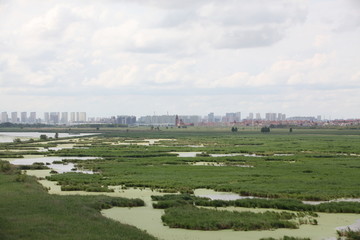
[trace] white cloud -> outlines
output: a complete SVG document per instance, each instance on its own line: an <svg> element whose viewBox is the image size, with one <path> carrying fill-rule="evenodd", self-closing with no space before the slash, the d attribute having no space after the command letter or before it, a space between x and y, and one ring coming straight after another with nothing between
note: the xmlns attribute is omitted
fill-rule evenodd
<svg viewBox="0 0 360 240"><path fill-rule="evenodd" d="M330 37L331 36L327 35L320 34L315 36L314 45L316 47L323 47L329 43L330 41Z"/></svg>
<svg viewBox="0 0 360 240"><path fill-rule="evenodd" d="M137 75L138 71L138 70L137 66L129 65L124 65L126 66L121 66L115 69L110 69L103 72L96 78L95 78L88 80L84 80L83 83L84 86L91 86L109 88L114 88L126 86L131 86L135 87L138 83Z"/></svg>
<svg viewBox="0 0 360 240"><path fill-rule="evenodd" d="M95 103L112 103L104 99L112 95L113 101L130 100L140 105L140 100L147 102L146 98L152 98L155 107L161 108L162 104L168 105L175 98L181 98L192 108L191 113L199 111L220 111L222 107L247 108L278 106L290 110L292 106L307 111L297 99L304 95L304 102L321 101L331 102L333 108L337 105L331 98L345 99L346 94L350 94L353 101L360 101L353 91L360 87L360 75L358 69L360 58L356 53L360 51L359 9L356 2L336 0L323 1L281 0L268 1L262 0L249 1L219 0L180 1L154 0L116 1L112 0L83 2L66 0L60 2L46 1L5 0L0 2L0 101L13 95L28 96L27 101L33 101L38 95L52 103L54 94L66 102L66 96L85 105L86 101L80 101L81 97L94 104L92 108L102 112L103 105ZM9 108L22 105L23 97L9 101L4 101ZM225 96L231 96L237 100L229 104L225 100L214 103ZM172 103L170 109L179 109L184 105ZM254 96L246 101L237 95ZM323 94L324 98L314 97L313 94ZM278 96L280 92L287 92L285 96ZM324 109L327 103L319 103ZM350 108L355 106L346 101Z"/></svg>

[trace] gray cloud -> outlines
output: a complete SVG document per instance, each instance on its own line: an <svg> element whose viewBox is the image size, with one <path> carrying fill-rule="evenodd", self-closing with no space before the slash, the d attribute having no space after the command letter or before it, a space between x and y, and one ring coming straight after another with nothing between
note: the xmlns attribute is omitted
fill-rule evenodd
<svg viewBox="0 0 360 240"><path fill-rule="evenodd" d="M221 48L234 48L232 49L241 48L245 48L260 47L269 46L277 42L283 38L283 34L277 29L265 27L258 30L238 30L234 32L225 33L220 40L216 43L216 47Z"/></svg>

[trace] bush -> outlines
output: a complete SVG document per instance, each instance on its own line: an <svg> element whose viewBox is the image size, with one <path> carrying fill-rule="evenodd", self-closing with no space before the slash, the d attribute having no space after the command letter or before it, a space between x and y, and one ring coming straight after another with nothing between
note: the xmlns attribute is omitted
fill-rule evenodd
<svg viewBox="0 0 360 240"><path fill-rule="evenodd" d="M290 229L298 228L297 224L289 220L296 218L296 214L285 212L277 213L268 211L263 213L245 212L238 212L222 211L199 208L188 205L187 206L175 207L169 208L165 210L165 213L162 217L163 222L170 227L175 228L180 228L198 230L214 230L229 229L245 231L256 230L267 230L281 228L292 228Z"/></svg>
<svg viewBox="0 0 360 240"><path fill-rule="evenodd" d="M349 228L346 230L337 230L337 233L339 237L345 237L345 240L360 240L360 230L354 231Z"/></svg>
<svg viewBox="0 0 360 240"><path fill-rule="evenodd" d="M43 140L47 140L48 139L47 135L43 134L41 136L40 134L40 139Z"/></svg>
<svg viewBox="0 0 360 240"><path fill-rule="evenodd" d="M1 161L0 162L0 170L1 172L5 172L5 173L10 171L11 170L11 166L9 162Z"/></svg>

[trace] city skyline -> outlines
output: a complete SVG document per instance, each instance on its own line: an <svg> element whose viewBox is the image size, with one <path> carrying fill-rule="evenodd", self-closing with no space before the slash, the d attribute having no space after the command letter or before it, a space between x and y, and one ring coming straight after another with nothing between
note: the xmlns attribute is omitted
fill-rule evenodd
<svg viewBox="0 0 360 240"><path fill-rule="evenodd" d="M360 61L360 2L355 0L289 1L285 0L253 1L212 0L186 1L141 0L133 1L88 1L84 2L65 0L60 2L44 1L5 0L0 2L0 93L1 111L17 112L45 112L53 108L60 112L87 112L88 116L110 116L118 114L141 116L146 115L174 114L185 115L197 114L204 116L211 112L222 115L231 112L241 111L245 114L251 113L282 112L290 116L321 116L328 119L345 119L360 118L360 71L358 65Z"/></svg>
<svg viewBox="0 0 360 240"><path fill-rule="evenodd" d="M164 122L169 123L174 122L175 117L178 116L186 123L215 122L239 122L249 120L281 121L292 120L326 121L333 120L353 120L357 118L341 119L333 119L318 115L315 116L307 115L287 116L286 113L274 112L267 112L263 113L255 112L250 112L246 114L243 112L231 112L223 114L216 114L212 111L206 115L196 114L164 114L156 115L155 113L152 115L141 115L137 116L133 115L117 114L109 116L88 116L86 112L67 112L49 111L38 114L37 112L14 112L0 111L0 123L8 122L13 123L38 123L61 124L75 123L96 122L105 121L128 124L129 122L132 124L136 122L151 122L151 119L164 119L158 122L160 123ZM129 117L132 119L125 119Z"/></svg>

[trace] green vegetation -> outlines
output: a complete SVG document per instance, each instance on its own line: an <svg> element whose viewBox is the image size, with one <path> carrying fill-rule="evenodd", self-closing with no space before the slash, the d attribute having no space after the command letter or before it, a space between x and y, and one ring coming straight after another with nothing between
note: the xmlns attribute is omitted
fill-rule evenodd
<svg viewBox="0 0 360 240"><path fill-rule="evenodd" d="M276 129L269 134L250 132L237 134L226 132L165 132L143 133L144 137L138 132L123 132L107 134L103 137L96 137L91 140L80 142L89 149L65 149L51 154L59 156L89 156L100 157L104 159L78 162L79 166L99 173L102 177L87 178L85 182L103 185L125 185L129 187L147 187L155 189L165 189L173 191L191 192L197 188L207 188L219 191L233 192L245 195L274 198L291 198L305 200L326 200L345 197L349 198L360 197L360 190L357 184L359 178L358 171L360 167L359 157L360 153L360 148L356 141L359 137L358 131L351 132L319 130L305 131L300 135L300 129L290 134L284 129ZM134 145L113 145L119 142L123 143L130 140L142 142L146 137L152 137L175 139L177 141L162 141L156 144L148 146ZM55 181L64 181L68 185L76 185L80 183L82 177L66 174L61 174L50 178ZM181 158L168 152L190 152L197 151L204 153L192 158ZM225 167L195 166L189 163L202 162L224 163ZM208 157L208 154L229 154L240 153L249 155L241 156ZM203 147L189 147L192 145L203 145ZM238 167L243 165L252 167Z"/></svg>
<svg viewBox="0 0 360 240"><path fill-rule="evenodd" d="M295 228L301 221L317 225L314 212L345 213L360 213L360 203L352 202L332 202L315 205L304 204L301 200L328 200L340 198L360 198L359 178L360 158L360 130L338 129L294 129L291 133L288 127L283 129L271 128L271 132L262 133L260 128L245 128L230 132L228 128L202 128L190 127L185 129L171 128L155 131L140 129L111 129L101 126L102 135L73 139L62 139L61 144L73 144L76 148L45 152L36 152L40 148L56 147L60 142L48 138L46 142L37 140L31 142L25 141L0 144L0 159L20 158L24 155L41 155L74 157L57 163L74 163L76 168L92 170L96 174L68 173L52 175L46 179L59 182L63 191L79 190L97 192L114 191L107 186L123 185L123 187L148 188L159 190L163 192L186 193L161 197L153 197L155 208L165 209L164 221L168 226L190 229L216 230L221 229L250 230L256 229ZM45 209L39 213L44 214L52 210L49 206L54 205L59 208L54 213L64 228L70 228L70 224L61 222L67 218L57 212L62 208L77 209L73 214L89 219L88 228L93 224L92 220L102 222L97 229L105 228L104 219L99 215L98 209L119 205L107 197L49 196L32 179L23 174L18 173L11 175L2 175L2 178L12 178L0 186L0 190L14 185L35 201L41 203ZM253 208L272 208L284 210L299 211L306 220L299 220L299 215L288 218L278 213L269 213L241 216L239 212L220 211L208 208L229 206ZM211 200L192 196L193 191L198 188L237 193L244 196L254 196L268 199L245 199L232 201ZM2 223L16 204L2 199L0 226L8 227ZM196 157L178 157L177 152L197 152ZM5 172L11 171L11 165L1 162L0 169ZM22 166L23 169L35 169L47 167L37 164L30 166ZM78 156L100 157L92 160L76 160ZM132 234L144 234L132 228L125 228ZM24 197L19 197L17 204L26 206ZM75 226L75 231L88 232L81 226ZM150 144L147 139L163 139ZM13 198L18 196L14 193L5 193ZM302 239L285 236L281 239ZM39 207L29 206L30 212ZM226 154L214 158L212 154ZM125 239L143 239L140 237L130 237ZM116 229L126 227L117 224ZM44 227L40 232L49 231ZM200 163L211 163L204 166ZM92 130L84 128L84 132ZM63 132L59 128L55 132ZM36 234L31 237L38 239ZM69 238L80 239L76 236ZM10 207L5 209L6 203ZM355 233L342 233L350 235Z"/></svg>
<svg viewBox="0 0 360 240"><path fill-rule="evenodd" d="M73 161L80 167L98 172L101 177L94 176L86 177L74 174L61 174L51 177L51 180L60 181L69 189L79 188L81 184L98 186L123 185L130 187L148 187L154 189L161 189L172 192L191 192L197 188L206 188L222 191L234 192L239 194L270 198L288 198L306 200L326 200L345 197L349 198L360 197L360 190L357 184L359 179L358 172L360 165L360 148L357 142L360 135L360 131L356 130L312 129L298 129L290 134L287 129L274 129L268 134L263 134L256 129L251 131L247 129L233 133L226 129L191 128L185 129L179 129L175 128L164 131L143 131L135 130L127 131L105 130L104 135L88 138L79 138L75 149L65 149L58 151L49 151L47 155L58 156L86 156L100 157L104 159L84 161ZM0 158L9 157L19 157L23 154L41 155L45 153L35 151L36 147L56 147L55 141L50 141L45 144L27 142L0 144L0 149L12 149L12 151L0 152ZM193 152L202 152L193 158L179 157L169 152ZM156 138L176 140L174 141L161 141L149 146L135 144L147 142L143 140ZM200 166L195 166L190 163L207 162L221 163L224 167ZM232 154L248 154L243 156L210 157L210 154ZM126 143L131 145L119 145L119 143ZM75 143L70 140L64 143ZM15 149L22 150L16 153Z"/></svg>
<svg viewBox="0 0 360 240"><path fill-rule="evenodd" d="M147 234L131 226L123 225L119 223L103 217L99 211L104 208L115 206L128 207L141 206L145 203L142 200L136 199L113 198L104 196L63 196L50 195L36 182L34 178L21 174L8 163L0 161L1 170L0 175L0 239L8 240L17 239L55 239L126 239L155 239Z"/></svg>
<svg viewBox="0 0 360 240"><path fill-rule="evenodd" d="M182 206L169 208L165 210L165 213L162 217L163 222L170 227L175 228L179 228L199 230L210 230L233 229L239 231L264 230L282 228L296 228L298 227L296 223L288 220L293 220L296 218L296 214L285 212L277 213L268 211L263 213L243 212L234 212L214 210L199 208L189 205L187 206Z"/></svg>
<svg viewBox="0 0 360 240"><path fill-rule="evenodd" d="M359 240L360 238L360 230L355 231L348 229L346 230L338 230L337 233L339 237L339 239L350 240Z"/></svg>
<svg viewBox="0 0 360 240"><path fill-rule="evenodd" d="M230 207L228 206L251 208L269 208L294 211L315 212L338 213L360 213L360 202L336 202L322 203L318 205L313 205L305 204L298 200L294 199L244 199L228 201L224 200L211 200L207 198L196 197L188 194L181 194L179 195L172 195L156 196L152 196L152 199L157 202L153 204L153 207L156 208L164 209L176 206L183 205L207 206L208 207Z"/></svg>

